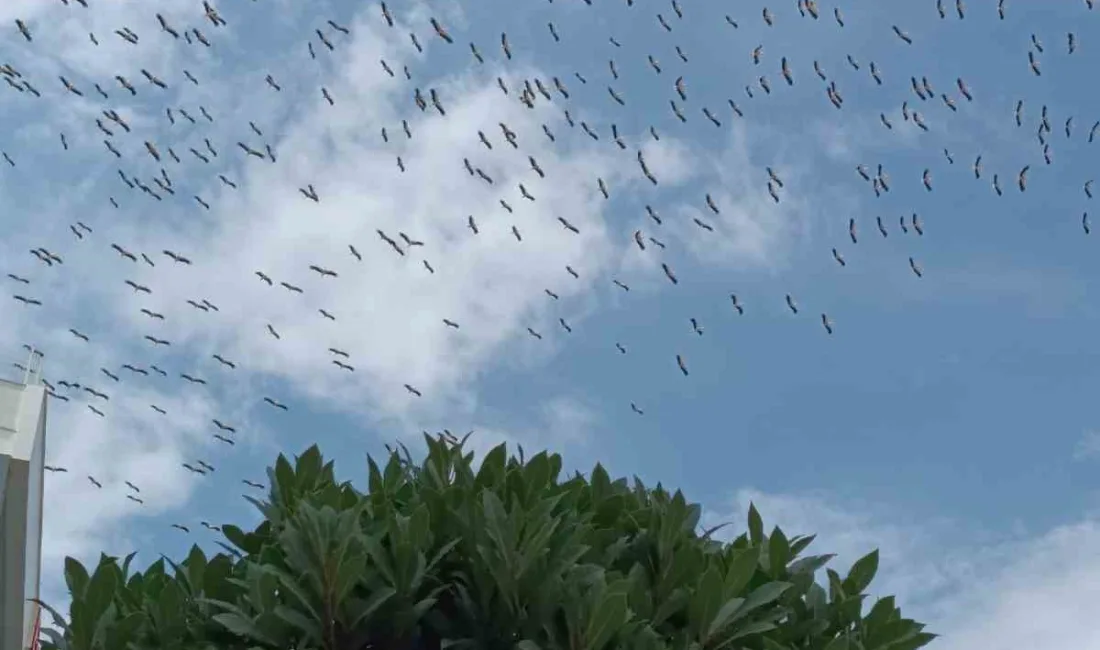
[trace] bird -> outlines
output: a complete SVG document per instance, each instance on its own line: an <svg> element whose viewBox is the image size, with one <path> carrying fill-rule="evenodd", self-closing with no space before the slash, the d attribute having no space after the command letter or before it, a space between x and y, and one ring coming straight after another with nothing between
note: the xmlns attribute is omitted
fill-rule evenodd
<svg viewBox="0 0 1100 650"><path fill-rule="evenodd" d="M132 288L136 293L138 292L150 294L152 293L150 289L146 286L137 284L137 283L131 280L125 280L124 283Z"/></svg>
<svg viewBox="0 0 1100 650"><path fill-rule="evenodd" d="M907 45L913 45L913 38L909 37L911 35L904 33L898 25L891 25L891 30L892 28L894 34L898 36Z"/></svg>
<svg viewBox="0 0 1100 650"><path fill-rule="evenodd" d="M273 398L264 396L263 401L274 407L285 411L289 408L284 404L273 399Z"/></svg>
<svg viewBox="0 0 1100 650"><path fill-rule="evenodd" d="M337 272L315 265L309 265L309 269L317 273L323 277L338 277Z"/></svg>
<svg viewBox="0 0 1100 650"><path fill-rule="evenodd" d="M453 39L442 25L438 22L436 18L432 17L430 19L430 23L438 36L443 40L449 44L453 44Z"/></svg>
<svg viewBox="0 0 1100 650"><path fill-rule="evenodd" d="M833 324L830 318L823 312L821 315L821 320L824 327L828 334L833 334Z"/></svg>
<svg viewBox="0 0 1100 650"><path fill-rule="evenodd" d="M663 271L665 275L671 283L675 285L679 283L678 279L670 267L666 263L662 262L661 265Z"/></svg>
<svg viewBox="0 0 1100 650"><path fill-rule="evenodd" d="M33 38L26 24L20 19L16 19L15 22L18 30L27 42L33 42Z"/></svg>
<svg viewBox="0 0 1100 650"><path fill-rule="evenodd" d="M235 369L237 364L227 360L219 354L217 353L212 355L212 358L216 360L221 364L227 367Z"/></svg>
<svg viewBox="0 0 1100 650"><path fill-rule="evenodd" d="M682 355L678 354L677 353L676 358L677 365L681 372L685 377L689 376L689 372L687 368L686 363Z"/></svg>

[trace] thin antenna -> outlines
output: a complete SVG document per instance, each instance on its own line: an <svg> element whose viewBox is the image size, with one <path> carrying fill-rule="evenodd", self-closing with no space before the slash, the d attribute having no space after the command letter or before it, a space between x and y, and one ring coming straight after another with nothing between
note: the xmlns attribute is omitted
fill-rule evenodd
<svg viewBox="0 0 1100 650"><path fill-rule="evenodd" d="M39 385L41 377L41 360L44 355L33 346L28 346L29 352L28 362L25 365L24 379L23 380L24 385Z"/></svg>

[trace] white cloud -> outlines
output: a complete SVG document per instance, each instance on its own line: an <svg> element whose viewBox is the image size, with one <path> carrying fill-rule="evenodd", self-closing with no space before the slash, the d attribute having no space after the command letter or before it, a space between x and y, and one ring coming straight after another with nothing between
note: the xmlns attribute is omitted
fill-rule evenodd
<svg viewBox="0 0 1100 650"><path fill-rule="evenodd" d="M34 161L19 154L36 146L61 156L57 131L69 134L70 156L86 160L84 183L68 194L32 197L39 220L14 224L32 238L0 242L3 259L20 260L8 270L33 278L20 292L43 299L44 307L3 306L16 320L0 334L5 350L30 341L47 351L46 378L78 381L110 394L101 419L83 405L81 391L60 391L74 400L51 403L49 462L70 470L48 478L44 562L47 582L63 555L133 547L125 520L167 512L188 505L196 481L180 464L225 450L210 438L215 417L236 425L245 441L259 436L252 410L274 385L292 392L275 398L337 408L373 420L388 419L413 432L446 416L476 423L473 383L486 366L502 357L522 364L556 349L557 319L586 311L585 293L613 266L618 249L604 220L609 206L596 189L600 177L620 196L643 182L632 155L569 132L558 106L542 101L531 111L489 82L501 73L516 87L523 78L549 78L535 68L487 66L415 85L437 89L448 115L417 111L401 69L415 54L403 25L387 30L372 5L361 20L349 21L353 37L332 36L339 51L313 67L300 44L269 65L285 90L276 94L251 62L222 72L217 57L240 20L218 31L189 2L157 6L172 23L201 27L216 44L212 53L178 44L156 26L152 12L133 2L114 2L89 12L67 8L57 24L35 4L18 7L37 35L29 55L18 66L45 94L38 123L22 133L16 172L34 174ZM98 79L135 131L114 138L126 158L117 162L106 152L91 119L100 109L94 95L77 104L50 83L60 69L90 96ZM536 407L536 440L582 439L593 417L581 403L563 397ZM145 138L178 152L184 163L164 162L180 197L160 203L121 184L115 166L151 185L161 166L142 151ZM402 258L379 239L377 228L399 240L400 231L425 243ZM653 155L662 172L674 178L685 154L671 145ZM58 252L66 262L46 269L21 248L25 242ZM240 139L258 148L271 142L279 163L247 157L234 144ZM164 105L190 107L200 124L167 124ZM143 377L118 370L122 363L162 366L170 375ZM329 346L349 351L356 372L348 374L330 363ZM139 77L146 65L171 85L162 98ZM154 259L156 267L125 260L109 248L112 242ZM108 82L118 69L140 87L136 99ZM137 48L108 35L125 23L143 36ZM208 167L186 151L204 147L208 137L220 154ZM426 47L468 56L460 44L447 45L421 34ZM464 156L494 179L491 186L466 174ZM95 230L79 242L67 229L77 217ZM126 479L140 486L144 507L126 499ZM159 252L165 248L186 255L194 265L176 265ZM185 371L210 381L208 390L177 378ZM169 349L154 348L142 339L146 333L173 342ZM340 277L321 278L308 269L311 263L333 269ZM207 298L218 312L200 312L185 302ZM518 151L502 137L500 121L517 133ZM315 185L321 203L307 201L296 188ZM216 351L239 366L230 371L209 359ZM104 185L123 207L115 211L99 193ZM560 214L580 228L581 236L566 231L556 219ZM213 208L205 213L186 197L201 195ZM478 444L487 445L494 427L479 427ZM217 123L198 118L198 104L209 107ZM277 282L269 288L252 274L261 269ZM182 78L184 66L203 82L197 88ZM153 294L135 293L123 280L149 286ZM222 172L239 186L237 192L223 185L215 175ZM542 180L529 167L530 154L547 173ZM99 32L100 48L85 43L88 30ZM555 145L542 134L543 122L559 135ZM301 296L284 290L279 280L303 287ZM87 344L66 332L70 326L90 336ZM119 385L98 371L102 366L120 375ZM389 78L378 62L383 57L398 74ZM490 152L478 141L479 129L494 143ZM544 333L541 343L526 335L526 326ZM405 382L424 392L419 400L404 390ZM161 322L140 313L141 307L166 316ZM533 203L520 197L519 182L537 199ZM330 89L335 107L323 101L320 86ZM480 235L467 229L467 216L477 219ZM269 322L282 336L277 341L264 330ZM262 139L250 132L250 119L264 131ZM378 128L385 124L391 141L383 144ZM402 132L401 119L409 119L411 141ZM566 263L580 271L579 281L565 272ZM349 243L364 256L361 263L351 257ZM338 319L331 323L318 313L323 307ZM87 474L104 484L102 491L91 487ZM551 302L544 287L561 296Z"/></svg>
<svg viewBox="0 0 1100 650"><path fill-rule="evenodd" d="M731 519L740 530L750 501L758 506L768 527L778 523L788 534L818 534L810 552L839 554L830 566L843 573L855 559L875 548L880 548L880 570L871 590L877 595L896 594L905 614L928 624L928 631L942 635L930 647L946 650L978 650L992 647L1015 650L1043 647L1070 647L1085 650L1100 650L1100 635L1089 615L1100 590L1100 523L1090 517L1028 538L1018 534L997 539L983 539L957 522L939 521L914 522L875 504L860 503L840 507L835 497L822 494L771 494L745 488L735 494L729 514L709 511L704 521L716 523Z"/></svg>
<svg viewBox="0 0 1100 650"><path fill-rule="evenodd" d="M523 436L481 414L474 384L491 364L540 364L566 339L558 317L576 325L595 308L595 289L623 270L630 228L612 228L607 220L618 199L656 193L639 171L635 152L592 140L565 125L560 98L528 110L516 98L523 79L550 78L534 66L489 64L408 83L401 69L422 59L407 38L413 24L429 54L469 59L463 43L445 44L427 30L427 7L415 4L398 28L386 29L375 4L347 22L352 36L331 33L336 53L317 45L317 62L305 55L304 7L284 2L271 26L278 51L252 61L237 43L255 28L250 5L223 7L229 27L211 27L196 3L173 0L151 9L136 0L98 2L94 11L37 2L4 3L0 18L27 20L36 40L0 44L0 51L45 94L41 100L9 91L28 122L6 146L19 165L4 176L32 220L16 220L0 247L0 259L17 261L7 270L33 278L30 286L4 285L44 301L42 309L10 302L2 307L15 321L0 331L3 350L30 341L47 351L46 378L78 381L109 393L102 420L85 407L77 390L71 403L51 403L49 462L71 470L48 479L44 561L47 581L62 555L134 547L125 522L189 505L196 481L180 463L225 450L210 438L213 417L236 425L241 441L266 442L255 410L264 394L292 404L350 412L362 420L396 422L403 431L437 430L439 422L471 422L478 431L472 443L483 450L499 439L538 445L582 444L597 420L590 406L570 396L552 397L529 412L535 433ZM750 160L743 139L707 170L686 144L668 136L624 135L642 148L663 189L678 187L706 172L727 188L718 194L727 242L681 233L706 258L763 263L798 228L794 193L778 213L756 196L749 205L734 197L749 184L757 195L764 184L742 179ZM144 152L145 139L176 152L183 162L163 161L178 195L159 202L122 184L117 169L151 186L163 167ZM112 138L125 157L115 161L93 121L107 105L119 111L134 130ZM211 49L173 39L156 25L156 10L178 29L199 26L215 43ZM437 90L447 115L415 109L415 88ZM56 173L70 178L65 193L41 180L52 155L68 157ZM401 257L379 239L379 229L401 242L399 232L424 243ZM64 264L46 269L26 253L27 246L44 246L64 257ZM235 144L272 145L278 163L246 156ZM118 370L125 363L162 366L170 375L141 377ZM156 266L126 260L110 249L111 242L150 257ZM333 366L329 346L349 352L354 374ZM112 32L125 24L141 35L138 46L127 44ZM62 73L85 92L83 100L59 90ZM126 499L126 479L142 488L143 508ZM204 150L207 137L219 153L203 164L188 149ZM464 157L494 180L491 186L466 173ZM78 218L95 230L78 241L68 230ZM143 67L170 85L164 92L144 82ZM193 266L174 264L160 252L166 248L192 259ZM133 98L112 79L121 73L139 88ZM210 381L205 389L178 379L184 371ZM573 117L601 125L601 118L573 105ZM219 308L205 313L185 304L203 298ZM444 16L457 28L465 19L456 4ZM340 277L322 278L308 269L313 264L333 269ZM297 191L312 183L321 200L314 204ZM500 122L516 133L518 149L504 140ZM144 335L170 340L171 348L152 348ZM210 359L216 352L238 365L230 371ZM276 93L263 79L270 70L284 90ZM500 74L513 90L507 97L494 84ZM150 287L152 294L135 293L124 280ZM70 326L90 336L88 344L66 333ZM269 288L253 274L258 269L276 280ZM600 178L610 187L611 202L597 191ZM579 227L580 236L565 230L558 216ZM659 269L657 252L650 249L646 266ZM112 96L101 106L94 81ZM195 126L181 118L180 106L199 119ZM527 156L535 157L547 178L533 172ZM65 132L71 149L62 153L57 133ZM200 210L190 195L200 195L212 210ZM281 280L304 289L296 295L278 285ZM199 105L213 113L213 125L199 116ZM479 129L492 141L491 152L478 141ZM161 322L139 312L142 308L165 315ZM201 81L197 87L183 78L183 68ZM218 180L219 172L238 185L235 191ZM418 399L404 389L406 382L424 393ZM174 108L177 122L169 125L164 108ZM330 90L335 106L322 99L321 86ZM526 334L528 326L545 336L540 342ZM99 368L121 375L117 386ZM557 135L553 143L542 133L544 124ZM481 233L466 228L472 214ZM537 200L521 197L520 182ZM105 484L92 489L88 474ZM398 74L386 75L381 58Z"/></svg>
<svg viewBox="0 0 1100 650"><path fill-rule="evenodd" d="M788 535L817 533L818 537L809 552L837 554L830 566L843 575L856 560L876 548L880 549L880 573L873 586L876 594L900 593L912 598L927 599L940 592L950 581L941 567L914 566L913 562L932 542L938 532L942 532L944 523L936 522L924 528L917 528L897 522L871 505L862 503L852 507L841 507L825 494L805 494L795 495L771 494L752 489L741 489L734 496L732 513L714 521L732 520L741 528L750 503L754 503L760 511L768 528L778 524Z"/></svg>
<svg viewBox="0 0 1100 650"><path fill-rule="evenodd" d="M1091 650L1100 649L1100 631L1092 618L1100 591L1100 523L1087 519L1079 523L1059 527L1032 540L985 552L996 561L990 571L970 578L968 586L944 604L943 639L937 644L944 650L975 650L992 647L1017 650L1041 647L1058 647Z"/></svg>
<svg viewBox="0 0 1100 650"><path fill-rule="evenodd" d="M793 162L787 163L784 149L773 145L786 142L777 133L775 138L769 137L772 131L761 125L749 127L737 120L728 133L728 146L715 158L708 161L708 168L704 169L705 189L690 202L676 207L677 218L670 221L669 229L686 244L692 254L705 263L722 267L776 267L784 264L794 242L805 234L812 211L806 190L798 184L809 172ZM780 200L776 202L769 194L765 166L771 166L784 185L776 188ZM762 138L770 143L768 160L758 160L761 154L754 145ZM716 215L707 204L705 198L708 192L718 210ZM707 231L696 223L695 218L713 227L714 232Z"/></svg>
<svg viewBox="0 0 1100 650"><path fill-rule="evenodd" d="M640 146L647 165L661 186L666 188L678 186L695 177L699 170L697 162L697 156L685 142L663 134L660 140L654 140L648 137Z"/></svg>
<svg viewBox="0 0 1100 650"><path fill-rule="evenodd" d="M1082 460L1094 458L1100 455L1100 431L1091 430L1086 431L1075 447L1073 454L1074 460Z"/></svg>

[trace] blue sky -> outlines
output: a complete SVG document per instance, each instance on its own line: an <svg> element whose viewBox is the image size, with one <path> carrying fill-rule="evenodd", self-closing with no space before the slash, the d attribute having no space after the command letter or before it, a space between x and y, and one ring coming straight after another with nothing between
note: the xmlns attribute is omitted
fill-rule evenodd
<svg viewBox="0 0 1100 650"><path fill-rule="evenodd" d="M0 351L21 362L24 342L45 348L47 378L81 382L111 392L100 419L79 398L51 404L50 458L71 470L48 483L46 559L137 549L148 559L216 539L199 525L255 516L235 495L281 451L294 454L316 440L349 479L388 441L417 439L420 430L474 430L479 449L501 440L563 451L570 466L586 470L598 459L614 471L680 487L718 517L741 516L750 497L787 527L823 530L820 547L839 546L843 559L882 543L885 580L946 636L944 648L991 640L981 621L950 615L936 587L1004 616L1005 643L1028 638L998 599L1041 561L1055 562L1066 531L1096 537L1096 413L1088 397L1096 384L1096 236L1082 230L1098 99L1087 83L1097 16L1081 3L1007 3L1003 22L990 1L940 19L932 2L842 6L843 28L823 1L819 20L800 16L794 2L770 3L775 25L765 25L759 2L685 4L682 20L666 2L580 2L393 3L398 25L388 28L376 3L224 3L225 28L205 23L199 3L172 0L157 5L171 25L201 28L214 47L177 43L137 1L89 2L91 9L26 0L0 8L11 30L0 51L44 96L4 88L2 148L17 164L1 168L0 271L31 279L30 286L5 280L5 291L42 299L41 309L5 299ZM164 165L179 192L159 202L121 184L117 168L150 184L161 168L143 149L146 139L182 158ZM105 121L123 158L108 153L94 121L104 108L117 109L134 129L129 135ZM540 79L555 96L529 110L517 101L523 79ZM378 239L377 228L426 242L402 259ZM416 88L438 88L447 116L415 109ZM882 164L890 190L877 197L855 168ZM169 377L100 374L126 364L164 367ZM1050 166L1035 135L1043 105L1049 110ZM238 429L232 448L212 439L214 417ZM1051 587L1049 628L1065 630L1052 611L1066 608L1059 582ZM817 61L845 100L833 108L812 62ZM252 159L234 145L273 146L277 163ZM305 289L301 296L259 282L256 269ZM937 97L921 102L909 87L911 77L927 77ZM329 346L351 352L354 374L330 364ZM65 262L48 268L25 251L42 245ZM117 256L110 243L151 256L155 268ZM218 470L195 478L179 466L200 457ZM785 181L777 204L767 195L768 166ZM1039 77L1027 67L1032 32L1041 45ZM464 172L464 156L496 180L489 186ZM640 147L660 184L646 182L634 158ZM638 250L631 234L638 229L666 245ZM922 114L928 133L902 118L902 103ZM170 352L151 348L141 337L153 333L173 342ZM125 479L142 487L142 507L126 499ZM205 137L219 153L207 165L187 150L205 151ZM447 45L429 27L434 15L456 41ZM124 24L141 36L135 46L111 33ZM215 314L186 306L203 297L220 306ZM516 151L501 136L501 120L519 135ZM94 230L79 241L68 230L79 219ZM205 389L177 379L181 371L208 379ZM138 87L132 98L111 79L117 73ZM261 403L265 394L291 406L285 414ZM917 212L925 234L898 227ZM192 266L174 265L163 248L191 257ZM144 81L143 67L168 83L165 91ZM66 94L56 76L65 75L85 96ZM1074 647L1100 647L1081 627ZM309 264L335 269L340 278L318 278ZM238 364L232 371L209 359L215 351ZM13 26L25 20L35 38L28 44ZM147 297L125 287L127 278L153 289ZM1015 186L1024 165L1031 165L1026 193ZM57 589L57 571L46 564L46 589ZM515 58L502 56L500 33L506 32ZM527 165L530 154L547 170L542 180ZM477 66L467 45L473 40L487 61ZM569 89L567 102L552 89L555 76ZM957 78L965 79L975 101L960 97ZM849 241L848 218L857 219L858 244ZM579 226L579 236L562 229L557 215ZM684 107L685 124L673 116L669 99ZM313 29L324 29L335 51L319 43ZM687 100L677 97L673 82L683 75ZM675 287L661 273L662 261L675 270ZM319 204L297 192L313 183ZM167 317L158 323L138 312L143 307ZM779 76L784 56L796 83ZM942 575L931 587L913 576ZM612 143L614 123L627 148ZM465 229L474 214L481 234Z"/></svg>

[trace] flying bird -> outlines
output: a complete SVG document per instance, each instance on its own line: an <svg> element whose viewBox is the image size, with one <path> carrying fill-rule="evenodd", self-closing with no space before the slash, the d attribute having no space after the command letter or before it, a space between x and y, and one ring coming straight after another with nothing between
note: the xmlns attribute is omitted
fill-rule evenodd
<svg viewBox="0 0 1100 650"><path fill-rule="evenodd" d="M286 405L279 402L270 397L264 397L263 401L276 408L286 411L288 408Z"/></svg>

